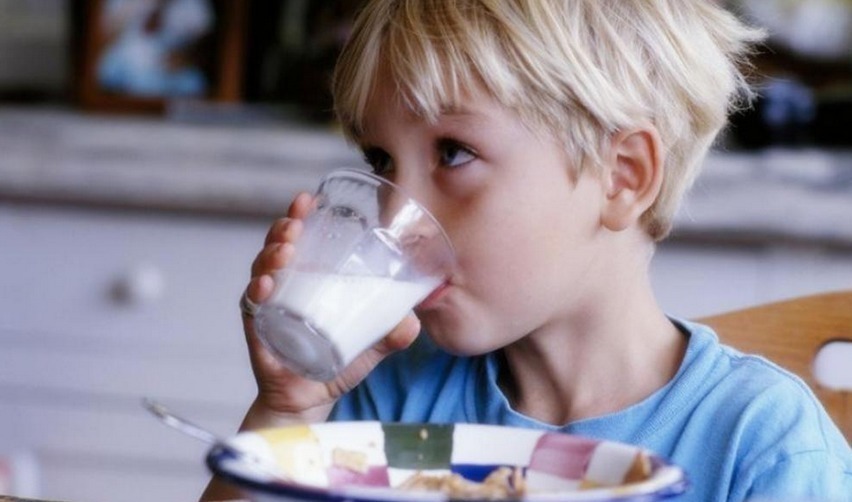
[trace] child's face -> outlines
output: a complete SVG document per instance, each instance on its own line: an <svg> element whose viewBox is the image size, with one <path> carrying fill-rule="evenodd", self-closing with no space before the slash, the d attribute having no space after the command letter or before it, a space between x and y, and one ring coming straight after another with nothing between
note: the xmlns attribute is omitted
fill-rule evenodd
<svg viewBox="0 0 852 502"><path fill-rule="evenodd" d="M573 161L555 141L537 135L523 125L517 116L483 94L470 95L461 108L442 114L435 125L425 122L401 106L390 85L378 88L369 105L361 146L376 172L399 184L432 211L447 232L455 248L459 266L448 287L429 298L416 310L426 329L439 345L454 353L473 355L504 347L533 332L561 331L567 323L576 323L601 282L600 210L605 194L598 179L586 173L573 182L569 172Z"/></svg>

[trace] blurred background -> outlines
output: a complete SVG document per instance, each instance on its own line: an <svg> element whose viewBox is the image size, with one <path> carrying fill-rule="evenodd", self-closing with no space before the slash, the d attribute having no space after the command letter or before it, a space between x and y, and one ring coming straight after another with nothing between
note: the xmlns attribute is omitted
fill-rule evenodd
<svg viewBox="0 0 852 502"><path fill-rule="evenodd" d="M236 304L270 221L284 212L294 192L313 189L321 175L337 167L360 163L360 155L346 145L332 119L326 82L359 0L0 0L0 494L87 501L195 500L206 482L205 447L159 424L140 408L142 396L156 398L224 435L234 431L255 393ZM852 0L734 0L726 2L745 18L768 29L772 36L756 60L755 79L761 94L752 109L736 115L707 160L705 168L679 214L674 235L660 247L653 266L654 286L670 314L690 318L788 297L852 287Z"/></svg>

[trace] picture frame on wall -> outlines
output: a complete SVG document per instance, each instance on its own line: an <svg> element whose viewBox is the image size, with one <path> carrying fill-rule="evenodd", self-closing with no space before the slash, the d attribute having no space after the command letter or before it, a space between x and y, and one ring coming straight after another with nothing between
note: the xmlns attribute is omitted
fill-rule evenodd
<svg viewBox="0 0 852 502"><path fill-rule="evenodd" d="M77 100L84 109L111 112L162 113L175 100L225 102L239 102L242 94L243 66L247 9L247 0L85 0L76 4L74 24L78 58L74 63Z"/></svg>

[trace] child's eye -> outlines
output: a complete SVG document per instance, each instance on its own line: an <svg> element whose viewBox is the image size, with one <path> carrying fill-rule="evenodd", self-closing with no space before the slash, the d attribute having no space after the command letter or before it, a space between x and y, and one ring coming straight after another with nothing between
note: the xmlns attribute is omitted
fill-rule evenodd
<svg viewBox="0 0 852 502"><path fill-rule="evenodd" d="M438 146L439 158L441 166L457 167L472 161L476 158L475 153L468 148L453 140L441 140Z"/></svg>
<svg viewBox="0 0 852 502"><path fill-rule="evenodd" d="M390 157L386 152L379 148L366 148L363 154L365 163L372 167L374 174L381 176L385 175L391 170L391 161Z"/></svg>

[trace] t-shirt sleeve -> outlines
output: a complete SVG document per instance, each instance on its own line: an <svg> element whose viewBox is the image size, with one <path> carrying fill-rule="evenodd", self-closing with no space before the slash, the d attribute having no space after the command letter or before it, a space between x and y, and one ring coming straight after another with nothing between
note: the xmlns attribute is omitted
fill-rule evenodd
<svg viewBox="0 0 852 502"><path fill-rule="evenodd" d="M780 501L799 502L852 502L852 473L849 469L849 465L835 455L825 451L814 451L801 453L782 459L756 477L744 500L758 502Z"/></svg>
<svg viewBox="0 0 852 502"><path fill-rule="evenodd" d="M791 378L770 387L744 411L744 416L752 417L748 427L741 429L744 433L740 446L743 450L735 478L738 493L731 500L797 502L852 502L852 453L846 440L811 391L798 378Z"/></svg>

